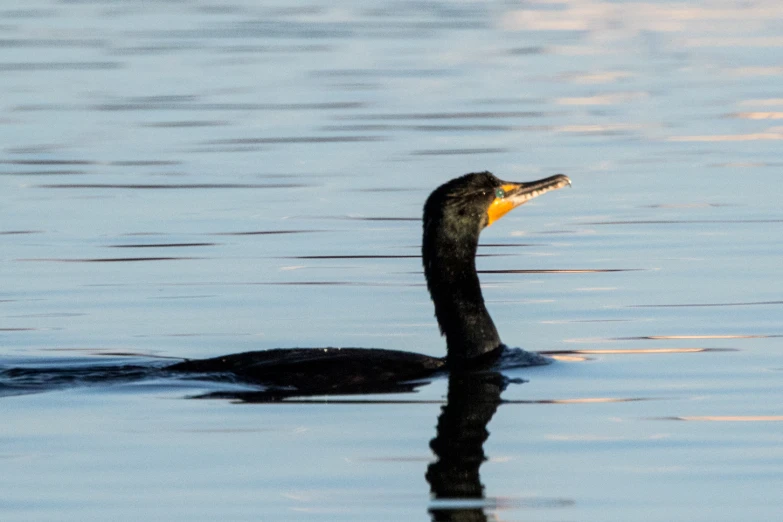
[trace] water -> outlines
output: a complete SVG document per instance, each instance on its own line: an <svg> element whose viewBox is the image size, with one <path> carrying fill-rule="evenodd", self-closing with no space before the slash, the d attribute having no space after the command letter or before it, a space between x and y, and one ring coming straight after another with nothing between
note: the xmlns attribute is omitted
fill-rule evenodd
<svg viewBox="0 0 783 522"><path fill-rule="evenodd" d="M783 9L778 2L611 2L566 0L558 3L224 3L32 2L0 6L0 366L119 364L294 346L362 346L444 354L418 260L421 204L434 186L465 172L489 169L504 179L524 181L564 172L575 185L533 201L483 232L479 264L487 303L506 344L557 356L556 365L503 372L513 382L500 394L491 382L475 399L449 397L450 416L472 419L466 430L444 431L456 445L464 433L479 433L459 454L479 459L483 501L433 500L426 475L449 384L444 378L406 394L319 398L280 404L235 404L238 400L186 400L224 388L227 384L151 379L2 397L0 511L3 520L246 520L608 520L766 520L779 518L783 504L781 309L780 142L783 138L780 53Z"/></svg>

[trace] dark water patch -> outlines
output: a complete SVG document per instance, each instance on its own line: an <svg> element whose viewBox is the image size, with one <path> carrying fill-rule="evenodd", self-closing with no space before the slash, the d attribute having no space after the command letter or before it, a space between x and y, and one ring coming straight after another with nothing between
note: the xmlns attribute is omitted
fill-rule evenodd
<svg viewBox="0 0 783 522"><path fill-rule="evenodd" d="M0 63L0 72L27 72L50 71L109 70L121 68L122 63L118 62L104 61L95 61L93 62L50 62L28 63L18 63L10 62Z"/></svg>
<svg viewBox="0 0 783 522"><path fill-rule="evenodd" d="M549 52L546 47L534 46L527 46L523 47L517 47L511 48L505 51L505 54L512 56L523 56L538 55L545 54Z"/></svg>
<svg viewBox="0 0 783 522"><path fill-rule="evenodd" d="M347 281L281 281L279 282L243 282L234 284L241 285L278 286L343 286L366 287L415 287L425 285L422 283L395 283L373 282ZM220 285L225 283L216 283Z"/></svg>
<svg viewBox="0 0 783 522"><path fill-rule="evenodd" d="M649 348L645 349L623 348L615 349L598 349L576 350L555 350L539 352L541 354L556 360L566 362L584 362L594 360L594 355L655 355L679 353L696 353L719 352L735 352L740 351L735 348Z"/></svg>
<svg viewBox="0 0 783 522"><path fill-rule="evenodd" d="M36 103L34 104L25 104L13 106L11 110L21 112L83 112L89 110L111 110L109 109L99 109L103 106L79 104L74 103L66 104L59 103L55 104L49 103ZM156 106L146 105L147 110L159 108ZM160 106L160 109L166 109L166 106ZM142 110L140 107L138 110Z"/></svg>
<svg viewBox="0 0 783 522"><path fill-rule="evenodd" d="M302 137L259 138L241 138L221 140L213 140L202 143L206 145L252 145L275 144L305 144L328 143L378 142L386 139L379 136L304 136Z"/></svg>
<svg viewBox="0 0 783 522"><path fill-rule="evenodd" d="M115 384L123 382L135 381L156 376L160 367L171 363L157 361L140 364L116 364L76 363L64 361L55 366L50 367L35 365L27 367L0 368L0 397L51 391L68 387L81 386Z"/></svg>
<svg viewBox="0 0 783 522"><path fill-rule="evenodd" d="M257 178L268 179L291 179L314 178L323 178L346 177L351 177L347 174L340 175L338 174L324 174L302 173L259 173L252 175Z"/></svg>
<svg viewBox="0 0 783 522"><path fill-rule="evenodd" d="M28 155L31 154L53 154L57 151L66 147L65 145L54 143L47 144L43 144L29 145L17 147L10 147L5 150L10 154Z"/></svg>
<svg viewBox="0 0 783 522"><path fill-rule="evenodd" d="M371 132L395 130L403 130L407 127L388 124L362 124L358 125L332 125L320 127L320 130L330 132Z"/></svg>
<svg viewBox="0 0 783 522"><path fill-rule="evenodd" d="M300 230L266 230L248 231L226 232L219 232L208 234L215 236L241 236L264 235L275 235L294 234L313 233L328 232L327 230L309 229L302 229Z"/></svg>
<svg viewBox="0 0 783 522"><path fill-rule="evenodd" d="M418 255L306 255L302 256L283 256L278 259L300 259L317 260L340 259L416 259L422 257Z"/></svg>
<svg viewBox="0 0 783 522"><path fill-rule="evenodd" d="M189 42L214 39L229 39L235 41L258 38L270 39L275 38L315 39L346 38L355 35L355 31L350 28L348 23L328 23L322 22L318 24L271 19L260 21L251 21L226 25L222 27L216 27L193 29L145 30L127 32L128 37L143 39L177 39Z"/></svg>
<svg viewBox="0 0 783 522"><path fill-rule="evenodd" d="M598 136L607 137L624 137L628 138L637 136L639 129L637 126L624 124L608 124L606 125L571 125L540 127L532 130L547 130L562 133L566 133L571 136L590 137Z"/></svg>
<svg viewBox="0 0 783 522"><path fill-rule="evenodd" d="M214 392L202 395L188 397L195 399L230 399L244 403L283 404L295 404L344 405L348 404L365 405L369 404L386 405L394 405L417 404L427 405L438 404L442 405L448 402L442 399L382 399L368 398L364 399L332 397L292 398L281 398L277 395L264 392L245 391L247 392ZM655 400L654 398L642 397L621 397L617 398L603 397L593 398L551 399L529 400L500 400L499 404L510 405L539 405L562 404L585 404L608 403L637 402ZM394 393L401 393L407 390L395 390Z"/></svg>
<svg viewBox="0 0 783 522"><path fill-rule="evenodd" d="M140 96L127 98L125 103L134 104L155 104L159 103L168 104L195 102L200 98L198 95L190 94L159 94L161 95Z"/></svg>
<svg viewBox="0 0 783 522"><path fill-rule="evenodd" d="M17 259L14 261L27 262L51 262L74 263L97 263L130 262L155 261L189 260L206 259L202 257L125 257L121 258L75 258L71 259L67 258L29 258Z"/></svg>
<svg viewBox="0 0 783 522"><path fill-rule="evenodd" d="M776 334L774 335L752 334L719 335L718 335L701 334L697 335L666 335L650 336L624 337L610 338L606 340L671 340L694 339L743 339L766 338L774 338L783 337L783 335Z"/></svg>
<svg viewBox="0 0 783 522"><path fill-rule="evenodd" d="M37 188L70 189L122 189L159 190L182 189L268 189L291 188L301 188L311 186L306 184L284 183L249 184L245 183L203 183L181 184L118 184L96 183L64 184L46 184L36 185Z"/></svg>
<svg viewBox="0 0 783 522"><path fill-rule="evenodd" d="M107 164L113 166L128 167L134 167L157 166L173 166L182 164L182 161L158 160L127 160L123 161L112 161Z"/></svg>
<svg viewBox="0 0 783 522"><path fill-rule="evenodd" d="M31 104L26 104L16 105L11 107L11 111L18 112L55 112L78 111L86 110L84 106L79 104L47 103L39 103Z"/></svg>
<svg viewBox="0 0 783 522"><path fill-rule="evenodd" d="M581 398L551 399L529 400L503 400L501 404L543 404L547 405L552 404L588 404L611 403L639 402L646 401L659 400L659 399L648 397L583 397Z"/></svg>
<svg viewBox="0 0 783 522"><path fill-rule="evenodd" d="M396 20L402 17L406 19L430 18L457 21L472 21L484 14L483 6L472 3L443 3L408 2L397 4L382 4L378 6L372 6L368 4L364 11L364 15L369 18L380 18L380 23L387 23L389 18Z"/></svg>
<svg viewBox="0 0 783 522"><path fill-rule="evenodd" d="M427 113L406 113L396 114L392 113L349 115L340 115L335 118L339 120L378 120L383 121L406 120L436 120L459 119L494 119L517 118L538 118L546 116L546 113L530 111L476 111L474 112L449 112Z"/></svg>
<svg viewBox="0 0 783 522"><path fill-rule="evenodd" d="M667 308L690 307L722 307L745 306L758 306L779 305L783 304L783 301L759 301L757 302L745 302L723 303L700 303L678 304L655 304L633 305L627 305L626 308Z"/></svg>
<svg viewBox="0 0 783 522"><path fill-rule="evenodd" d="M431 457L417 456L392 456L388 457L364 457L356 458L355 461L366 462L422 462L426 463L431 461Z"/></svg>
<svg viewBox="0 0 783 522"><path fill-rule="evenodd" d="M485 274L571 274L594 273L632 272L637 271L644 271L647 269L506 269L502 270L479 270L478 273Z"/></svg>
<svg viewBox="0 0 783 522"><path fill-rule="evenodd" d="M276 391L219 391L189 396L188 399L207 399L228 400L238 404L313 404L326 405L330 404L351 405L401 405L424 404L445 404L446 400L369 399L343 398L331 396L326 396L307 398L298 397L294 398L289 397L287 393L275 390ZM407 383L391 389L379 391L375 393L412 393L418 385L411 383Z"/></svg>
<svg viewBox="0 0 783 522"><path fill-rule="evenodd" d="M310 72L311 76L323 78L421 78L451 76L454 72L443 69L362 69L357 68L355 69L339 69L319 70Z"/></svg>
<svg viewBox="0 0 783 522"><path fill-rule="evenodd" d="M650 420L665 420L703 422L783 422L783 415L726 415L722 416L714 415L708 416L682 416L660 417L650 418Z"/></svg>
<svg viewBox="0 0 783 522"><path fill-rule="evenodd" d="M558 324L581 323L598 323L621 322L634 322L634 319L572 319L565 319L561 320L552 320L542 321L542 323L549 324Z"/></svg>
<svg viewBox="0 0 783 522"><path fill-rule="evenodd" d="M382 89L382 85L380 83L362 82L332 82L329 86L338 89L342 89L348 91L357 91L378 90Z"/></svg>
<svg viewBox="0 0 783 522"><path fill-rule="evenodd" d="M136 111L159 110L171 111L175 110L186 111L239 111L243 112L260 111L310 111L333 110L349 110L363 108L367 105L363 102L328 102L306 103L222 103L194 102L195 97L189 96L181 97L154 97L115 103L108 103L93 105L89 109L103 111Z"/></svg>
<svg viewBox="0 0 783 522"><path fill-rule="evenodd" d="M537 234L544 235L560 235L579 234L579 231L575 230L569 230L565 229L567 230L545 230L537 232Z"/></svg>
<svg viewBox="0 0 783 522"><path fill-rule="evenodd" d="M721 163L709 164L708 167L719 168L743 168L766 167L782 167L783 163L779 162L729 162L725 163Z"/></svg>
<svg viewBox="0 0 783 522"><path fill-rule="evenodd" d="M216 297L214 294L207 294L203 295L192 295L170 296L158 296L152 297L149 299L156 300L172 300L195 299L210 299ZM180 337L201 337L203 334L181 334ZM174 337L178 335L170 335Z"/></svg>
<svg viewBox="0 0 783 522"><path fill-rule="evenodd" d="M503 244L499 243L487 243L485 244L479 244L478 247L505 248L526 247L541 246L545 245L532 244L522 243L507 243Z"/></svg>
<svg viewBox="0 0 783 522"><path fill-rule="evenodd" d="M424 132L488 132L510 132L518 128L513 126L493 125L415 125L409 127L410 130Z"/></svg>
<svg viewBox="0 0 783 522"><path fill-rule="evenodd" d="M23 160L10 160L0 161L0 164L25 165L46 166L74 166L93 165L97 163L97 162L85 160L72 160L50 159L25 159Z"/></svg>
<svg viewBox="0 0 783 522"><path fill-rule="evenodd" d="M108 245L107 248L160 248L183 247L217 246L220 243L215 243L203 242L201 243L165 243L143 244L130 244Z"/></svg>
<svg viewBox="0 0 783 522"><path fill-rule="evenodd" d="M157 166L169 166L180 165L182 161L160 160L131 160L103 162L87 160L53 159L18 159L14 160L1 160L0 164L24 166L79 166L104 165L130 167Z"/></svg>
<svg viewBox="0 0 783 522"><path fill-rule="evenodd" d="M63 353L76 352L92 356L111 357L122 357L121 362L127 362L127 357L135 357L146 360L151 359L170 361L180 361L182 358L156 355L145 352L144 353L99 347L56 347L54 348L42 348L41 351ZM92 360L86 361L82 359L78 359L74 360L68 359L66 365L73 363L83 365L93 364L96 361ZM39 361L35 358L26 359L35 365L39 364L44 365L46 362Z"/></svg>
<svg viewBox="0 0 783 522"><path fill-rule="evenodd" d="M322 126L320 129L324 131L345 132L397 131L406 132L412 131L417 132L510 132L518 127L507 125L405 125L383 124L360 124L358 125L336 125Z"/></svg>
<svg viewBox="0 0 783 522"><path fill-rule="evenodd" d="M82 175L87 174L87 171L81 170L34 170L32 171L22 171L0 172L0 175L7 176L48 176L71 175Z"/></svg>
<svg viewBox="0 0 783 522"><path fill-rule="evenodd" d="M150 56L179 51L192 51L202 49L203 45L196 44L192 42L168 42L164 44L133 45L123 46L116 46L106 50L105 54L109 56L119 56L123 57L136 56Z"/></svg>
<svg viewBox="0 0 783 522"><path fill-rule="evenodd" d="M0 19L11 19L38 18L42 19L54 17L60 14L58 11L54 9L26 8L27 9L9 9L0 11Z"/></svg>
<svg viewBox="0 0 783 522"><path fill-rule="evenodd" d="M264 147L251 145L237 146L210 146L198 145L200 146L181 150L183 151L181 152L190 154L193 153L198 154L202 153L219 154L224 154L257 153L268 149Z"/></svg>
<svg viewBox="0 0 783 522"><path fill-rule="evenodd" d="M500 105L504 106L515 105L529 105L538 106L546 104L550 102L550 100L545 98L533 98L511 97L504 98L494 98L478 99L472 102L473 105L482 106L495 106Z"/></svg>
<svg viewBox="0 0 783 522"><path fill-rule="evenodd" d="M0 48L46 48L50 47L57 48L102 48L107 47L108 43L106 40L96 39L60 38L28 38L24 39L18 38L2 38L0 41ZM0 17L5 17L6 13L0 13Z"/></svg>
<svg viewBox="0 0 783 522"><path fill-rule="evenodd" d="M411 152L411 155L418 156L428 156L451 155L462 155L485 154L504 153L509 151L505 148L475 148L473 149L451 149L429 150L420 150Z"/></svg>
<svg viewBox="0 0 783 522"><path fill-rule="evenodd" d="M736 207L741 205L734 204L724 203L684 203L680 204L661 204L643 205L638 208L652 208L675 209L702 208Z"/></svg>
<svg viewBox="0 0 783 522"><path fill-rule="evenodd" d="M229 434L260 433L265 433L279 431L274 428L261 428L243 429L231 428L209 429L197 429L193 428L191 429L183 429L178 431L182 433L195 433L218 434Z"/></svg>
<svg viewBox="0 0 783 522"><path fill-rule="evenodd" d="M11 315L5 316L11 318L42 318L65 317L77 317L89 315L85 313L69 312L47 312L45 313L22 314L18 315Z"/></svg>
<svg viewBox="0 0 783 522"><path fill-rule="evenodd" d="M141 124L142 127L161 128L189 128L210 127L230 125L230 122L226 121L193 120L188 121L172 121L148 123Z"/></svg>
<svg viewBox="0 0 783 522"><path fill-rule="evenodd" d="M732 224L755 223L783 223L783 219L735 219L719 220L636 220L585 222L584 225L640 225L679 224Z"/></svg>
<svg viewBox="0 0 783 522"><path fill-rule="evenodd" d="M391 221L410 221L414 222L421 221L421 218L392 217L360 217L346 216L341 218L339 217L336 219L343 219L363 221L378 221L382 222Z"/></svg>
<svg viewBox="0 0 783 522"><path fill-rule="evenodd" d="M735 352L740 350L732 348L716 348L694 347L674 347L672 348L666 347L664 348L654 348L632 349L619 348L615 349L592 349L560 350L546 351L538 352L544 355L555 357L561 355L616 355L623 354L640 355L661 354L684 353L730 352Z"/></svg>
<svg viewBox="0 0 783 522"><path fill-rule="evenodd" d="M327 215L323 216L308 216L308 219L340 220L361 221L393 222L400 221L407 221L412 222L421 221L421 218L415 217L388 217L378 216L374 217L360 216L330 215L332 216Z"/></svg>
<svg viewBox="0 0 783 522"><path fill-rule="evenodd" d="M483 510L495 511L517 509L557 509L575 506L576 501L569 498L547 497L518 497L504 496L502 497L487 497L476 499L467 498L463 499L458 498L452 499L434 499L430 501L430 505L428 509L433 516L433 520L459 521L474 522L494 520L501 520L486 516Z"/></svg>
<svg viewBox="0 0 783 522"><path fill-rule="evenodd" d="M291 259L314 260L330 260L353 259L420 259L421 255L406 255L402 254L398 255L373 255L370 254L366 255L314 255L292 256L281 256L276 259ZM477 254L477 257L506 257L508 254Z"/></svg>
<svg viewBox="0 0 783 522"><path fill-rule="evenodd" d="M254 284L274 286L393 286L391 285L386 285L378 283L365 283L342 281L288 281L286 282L276 282L254 283Z"/></svg>
<svg viewBox="0 0 783 522"><path fill-rule="evenodd" d="M247 44L245 45L234 45L222 46L211 51L217 53L232 54L247 53L251 54L268 53L313 53L328 52L333 50L334 46L323 44L311 44L271 45L257 45Z"/></svg>
<svg viewBox="0 0 783 522"><path fill-rule="evenodd" d="M419 189L403 187L380 187L378 188L368 188L356 189L352 190L353 192L372 193L378 193L401 192L417 192Z"/></svg>
<svg viewBox="0 0 783 522"><path fill-rule="evenodd" d="M233 332L229 333L218 333L212 332L208 333L200 332L191 333L185 332L183 333L153 334L154 335L136 334L134 337L140 338L155 337L188 338L192 337L196 338L211 337L225 337L248 336L254 335L247 333L237 333ZM170 286L193 286L191 285L167 285ZM213 296L204 296L208 298ZM196 297L202 297L201 295Z"/></svg>

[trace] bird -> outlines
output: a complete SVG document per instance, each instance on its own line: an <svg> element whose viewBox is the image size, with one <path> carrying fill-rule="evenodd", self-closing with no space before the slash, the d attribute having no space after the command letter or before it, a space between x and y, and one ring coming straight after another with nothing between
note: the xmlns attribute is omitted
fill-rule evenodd
<svg viewBox="0 0 783 522"><path fill-rule="evenodd" d="M488 171L465 174L442 184L429 195L423 209L422 259L424 274L441 334L446 338L446 357L435 357L406 351L368 348L281 348L232 354L205 359L186 359L163 369L178 374L223 374L232 379L309 395L318 394L391 393L397 391L410 391L412 383L441 373L470 371L489 368L499 359L506 348L486 307L476 269L475 260L480 233L511 210L544 193L571 185L570 179L561 173L532 182L510 182L501 180ZM529 364L542 364L542 357L532 357Z"/></svg>

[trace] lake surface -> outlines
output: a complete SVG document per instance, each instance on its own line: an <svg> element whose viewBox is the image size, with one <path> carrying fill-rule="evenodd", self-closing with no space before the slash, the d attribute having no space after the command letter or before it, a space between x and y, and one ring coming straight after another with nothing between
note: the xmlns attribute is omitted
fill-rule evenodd
<svg viewBox="0 0 783 522"><path fill-rule="evenodd" d="M503 179L523 181L566 172L574 186L534 200L483 232L478 263L487 304L506 344L555 356L555 365L503 372L509 383L436 380L412 393L319 398L271 404L242 401L245 386L160 378L60 387L38 394L0 381L0 518L5 521L58 520L658 520L721 521L778 519L783 511L783 221L781 179L783 168L783 7L778 0L737 1L337 2L234 2L27 2L0 7L0 368L146 364L279 347L350 346L399 349L439 356L444 354L419 261L421 205L434 186L465 172L490 170ZM237 393L233 399L193 400L227 388Z"/></svg>

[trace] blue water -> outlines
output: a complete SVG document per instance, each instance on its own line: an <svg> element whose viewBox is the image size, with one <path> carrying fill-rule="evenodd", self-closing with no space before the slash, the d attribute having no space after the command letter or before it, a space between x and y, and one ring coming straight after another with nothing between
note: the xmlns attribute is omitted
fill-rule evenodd
<svg viewBox="0 0 783 522"><path fill-rule="evenodd" d="M483 232L478 264L486 299L504 342L558 358L552 366L504 371L511 380L489 422L480 475L484 498L472 502L434 499L424 473L435 459L430 446L450 383L441 378L408 394L308 399L308 403L259 404L188 399L224 388L212 382L159 378L73 387L0 398L0 519L5 520L448 520L461 516L471 520L769 520L781 517L783 476L781 315L783 284L778 276L783 240L780 181L783 108L780 56L783 9L777 1L603 2L363 2L261 3L234 1L218 3L29 2L0 8L0 366L115 364L298 346L354 346L399 349L439 356L444 353L417 257L422 203L433 187L464 172L490 170L503 179L523 181L565 172L574 186L534 200Z"/></svg>

